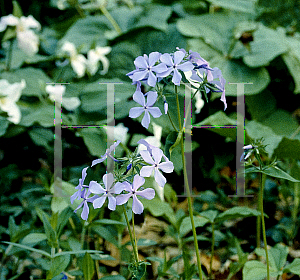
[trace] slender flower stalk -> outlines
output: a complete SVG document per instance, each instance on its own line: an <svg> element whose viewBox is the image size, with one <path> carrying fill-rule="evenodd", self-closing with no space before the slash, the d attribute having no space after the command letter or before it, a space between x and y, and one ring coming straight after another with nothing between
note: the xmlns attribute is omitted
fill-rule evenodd
<svg viewBox="0 0 300 280"><path fill-rule="evenodd" d="M191 222L193 235L194 239L194 244L196 253L198 269L199 271L199 276L200 280L202 280L203 279L201 266L201 262L199 249L198 244L196 230L193 215L193 210L190 191L189 186L187 174L185 158L184 153L184 147L183 136L181 139L181 152L183 167L184 176L184 180L186 188L188 203L189 214ZM181 123L180 108L179 102L178 91L176 84L175 86L175 90L177 107L177 111L179 127L179 131L181 131L182 127Z"/></svg>
<svg viewBox="0 0 300 280"><path fill-rule="evenodd" d="M131 229L128 217L126 211L124 204L121 206L123 206L123 210L125 217L129 233L132 246L133 246L133 251L135 262L135 266L138 266L138 254L136 249L135 251L135 245Z"/></svg>

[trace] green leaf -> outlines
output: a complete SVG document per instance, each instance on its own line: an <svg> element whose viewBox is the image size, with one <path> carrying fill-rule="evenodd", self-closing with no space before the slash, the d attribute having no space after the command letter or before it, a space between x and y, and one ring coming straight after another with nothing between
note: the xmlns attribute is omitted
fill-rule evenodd
<svg viewBox="0 0 300 280"><path fill-rule="evenodd" d="M103 227L99 225L92 225L91 227L95 233L96 233L104 239L109 242L113 244L117 247L119 247L119 245L116 239L109 230L104 227Z"/></svg>
<svg viewBox="0 0 300 280"><path fill-rule="evenodd" d="M46 213L42 210L38 208L36 210L43 223L44 228L47 238L48 241L51 247L57 247L57 237L56 233L50 223Z"/></svg>
<svg viewBox="0 0 300 280"><path fill-rule="evenodd" d="M53 142L54 136L53 132L49 129L39 127L37 128L32 128L28 133L30 137L32 140L36 145L45 147L46 149L50 149L50 147L49 145L52 140Z"/></svg>
<svg viewBox="0 0 300 280"><path fill-rule="evenodd" d="M269 260L270 266L279 272L280 271L281 271L284 266L286 262L289 251L287 246L284 246L280 244L277 244L269 250L268 251ZM260 248L256 248L255 251L255 253L262 257L266 258L265 251L264 249Z"/></svg>
<svg viewBox="0 0 300 280"><path fill-rule="evenodd" d="M95 271L94 264L94 262L90 255L87 253L86 253L82 261L82 269L84 277L85 280L89 280L92 279L93 276Z"/></svg>
<svg viewBox="0 0 300 280"><path fill-rule="evenodd" d="M275 30L264 26L264 25L260 24L258 29L253 33L254 41L250 43L251 52L244 56L243 60L248 66L253 67L267 66L274 58L284 53L288 50L287 46L285 42L285 34L283 29L279 29Z"/></svg>
<svg viewBox="0 0 300 280"><path fill-rule="evenodd" d="M75 251L68 251L57 253L56 252L55 257L58 256L68 255L77 254L83 254L87 253L94 254L98 254L103 253L102 251L92 250L77 250Z"/></svg>
<svg viewBox="0 0 300 280"><path fill-rule="evenodd" d="M177 138L178 138L179 133L175 131L173 131L169 133L166 139L165 146L165 150L164 152L168 159L170 160L170 149L174 144L175 143Z"/></svg>
<svg viewBox="0 0 300 280"><path fill-rule="evenodd" d="M268 166L268 167L262 170L262 174L263 173L272 177L288 180L294 182L300 182L299 180L297 180L291 176L287 173L280 169L279 167L275 166Z"/></svg>
<svg viewBox="0 0 300 280"><path fill-rule="evenodd" d="M170 156L171 154L174 149L175 148L179 145L182 137L183 137L183 133L184 127L182 127L182 128L179 132L175 142L170 148L169 150L170 152Z"/></svg>
<svg viewBox="0 0 300 280"><path fill-rule="evenodd" d="M192 230L192 226L191 222L190 217L185 217L182 222L180 226L179 233L181 237L185 236L186 234ZM206 218L197 216L194 216L194 221L195 227L202 227L210 221Z"/></svg>
<svg viewBox="0 0 300 280"><path fill-rule="evenodd" d="M222 7L222 8L240 12L255 14L256 12L256 8L255 6L258 1L256 0L241 0L237 1L225 0L209 0L207 1L218 7Z"/></svg>
<svg viewBox="0 0 300 280"><path fill-rule="evenodd" d="M12 242L2 241L4 243L11 245L27 250L38 253L47 257L51 258L51 255L48 253L42 250L37 249L24 245Z"/></svg>
<svg viewBox="0 0 300 280"><path fill-rule="evenodd" d="M59 238L62 233L62 231L65 226L68 222L70 217L72 216L73 212L71 208L69 207L67 207L60 213L59 214L56 227L55 229L58 237Z"/></svg>
<svg viewBox="0 0 300 280"><path fill-rule="evenodd" d="M283 271L283 273L289 272L297 275L300 275L300 259L294 259L292 263L291 263L286 266L285 267Z"/></svg>
<svg viewBox="0 0 300 280"><path fill-rule="evenodd" d="M116 225L121 225L126 226L128 225L124 222L121 222L116 220L106 219L102 219L100 220L96 220L91 223L93 224L97 224L97 223L101 224Z"/></svg>
<svg viewBox="0 0 300 280"><path fill-rule="evenodd" d="M104 34L105 30L109 29L110 24L106 17L102 15L100 16L95 15L93 16L87 16L76 21L68 30L62 39L58 43L59 46L62 46L64 42L68 41L74 44L76 48L81 50L82 53L87 53L92 47L92 45L103 46L107 44Z"/></svg>
<svg viewBox="0 0 300 280"><path fill-rule="evenodd" d="M209 220L210 223L214 223L216 216L217 218L218 212L217 210L206 210L208 211L203 211L199 213L199 215Z"/></svg>
<svg viewBox="0 0 300 280"><path fill-rule="evenodd" d="M12 14L16 17L20 18L24 15L23 14L22 10L17 1L12 1L13 3L13 12Z"/></svg>
<svg viewBox="0 0 300 280"><path fill-rule="evenodd" d="M51 279L56 276L58 275L66 269L70 261L70 255L65 255L61 256L58 256L52 259L51 262L50 270L48 274L47 275L47 279Z"/></svg>
<svg viewBox="0 0 300 280"><path fill-rule="evenodd" d="M34 244L34 245L38 243L47 239L47 236L43 233L31 233L29 234L25 237L24 238L21 243L25 245L28 244Z"/></svg>
<svg viewBox="0 0 300 280"><path fill-rule="evenodd" d="M154 199L150 200L143 200L143 202L144 208L148 210L153 216L158 217L162 216L166 216L172 225L176 225L176 219L175 214L171 206L167 202L163 201L159 198L156 196Z"/></svg>
<svg viewBox="0 0 300 280"><path fill-rule="evenodd" d="M157 242L153 240L149 239L144 239L142 238L138 240L137 245L138 247L143 246L152 246L157 245Z"/></svg>
<svg viewBox="0 0 300 280"><path fill-rule="evenodd" d="M10 122L7 119L7 118L0 116L0 136L4 135L8 127Z"/></svg>
<svg viewBox="0 0 300 280"><path fill-rule="evenodd" d="M296 38L290 37L286 37L286 42L288 49L287 53L282 54L282 57L289 70L289 71L293 78L295 83L295 88L294 93L300 93L300 74L299 76L300 70L300 40Z"/></svg>
<svg viewBox="0 0 300 280"><path fill-rule="evenodd" d="M266 278L267 276L267 269L266 265L258 261L252 260L254 261L248 261L245 265L243 269L243 280L262 280ZM270 271L270 276L273 277L277 277L279 274L271 268Z"/></svg>
<svg viewBox="0 0 300 280"><path fill-rule="evenodd" d="M236 219L240 217L243 218L254 216L259 216L261 215L260 212L254 209L249 208L245 206L237 206L227 210L220 214L218 216L215 220L215 223L217 223L225 221L231 219ZM267 217L267 216L265 213L264 215Z"/></svg>

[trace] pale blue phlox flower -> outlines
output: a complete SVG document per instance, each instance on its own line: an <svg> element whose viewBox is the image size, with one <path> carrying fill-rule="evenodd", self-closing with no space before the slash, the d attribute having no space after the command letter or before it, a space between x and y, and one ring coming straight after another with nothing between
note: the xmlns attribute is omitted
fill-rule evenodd
<svg viewBox="0 0 300 280"><path fill-rule="evenodd" d="M161 55L159 52L153 52L149 54L149 58L145 53L144 56L140 56L135 59L134 63L137 69L129 73L132 74L132 79L134 82L137 81L145 80L146 79L148 85L152 87L155 87L157 80L157 76L153 73L161 73L167 70L166 64L162 63L155 65L157 61L158 62Z"/></svg>
<svg viewBox="0 0 300 280"><path fill-rule="evenodd" d="M103 176L103 181L105 188L105 189L98 183L95 181L91 181L89 187L90 192L96 194L100 194L101 196L97 195L93 202L93 205L94 209L102 207L106 199L107 197L108 199L108 207L109 209L114 211L116 207L116 199L114 195L115 194L116 194L115 190L115 186L119 184L121 184L119 182L114 186L113 187L114 179L113 175L112 173L108 173Z"/></svg>
<svg viewBox="0 0 300 280"><path fill-rule="evenodd" d="M81 198L83 198L83 200L80 204L74 211L76 213L78 209L80 209L83 205L83 210L81 214L81 217L83 220L87 220L89 213L88 201L89 202L93 202L97 197L98 196L94 196L90 198L89 197L91 193L92 192L88 189L90 188L84 188L82 193L81 194Z"/></svg>
<svg viewBox="0 0 300 280"><path fill-rule="evenodd" d="M140 116L143 112L145 113L141 123L143 127L148 128L150 123L150 114L155 118L159 118L162 114L159 108L157 107L152 107L156 101L157 97L157 92L151 91L150 90L147 94L147 101L146 103L145 97L141 91L137 90L134 94L133 97L134 101L135 101L143 107L135 107L130 109L129 113L129 117L134 118L136 118Z"/></svg>
<svg viewBox="0 0 300 280"><path fill-rule="evenodd" d="M166 53L161 55L160 60L162 62L168 66L169 67L167 71L157 74L157 76L162 77L166 77L170 75L173 71L173 75L172 82L176 85L180 85L180 82L182 78L182 76L178 70L180 70L184 72L192 70L194 68L193 64L189 61L188 61L181 63L185 55L185 53L181 51L176 51L173 56L173 58L170 54Z"/></svg>
<svg viewBox="0 0 300 280"><path fill-rule="evenodd" d="M145 183L145 179L137 174L134 176L133 183L126 182L126 181L122 183L115 187L115 189L119 192L125 191L129 192L125 194L121 194L116 197L116 201L117 205L121 205L126 203L129 199L131 197L133 197L132 210L135 214L140 214L142 213L144 209L143 205L136 196L138 195L148 200L150 200L154 198L155 197L155 193L154 189L149 188L142 190L137 190Z"/></svg>
<svg viewBox="0 0 300 280"><path fill-rule="evenodd" d="M119 140L116 141L116 142L107 149L106 150L105 154L98 159L92 161L92 163L91 167L93 167L93 166L106 160L107 157L109 157L116 162L117 162L119 161L109 154L118 146L121 141Z"/></svg>
<svg viewBox="0 0 300 280"><path fill-rule="evenodd" d="M83 186L84 182L84 181L87 175L87 171L88 167L84 168L83 167L82 173L82 177L83 178L79 179L79 183L75 189L79 190L73 194L70 198L71 202L72 205L74 201L76 199L80 200L81 196L84 192L84 188L88 188L88 186L84 185Z"/></svg>
<svg viewBox="0 0 300 280"><path fill-rule="evenodd" d="M147 149L147 150L150 154L152 157L152 150L156 148L159 148L155 146L150 144L145 140L143 139L140 140L136 143L144 145ZM169 160L163 153L162 156L165 160L165 161L169 161Z"/></svg>
<svg viewBox="0 0 300 280"><path fill-rule="evenodd" d="M171 161L161 162L161 159L163 155L163 151L161 149L157 148L153 148L152 151L152 155L147 151L140 151L140 153L145 162L151 165L152 166L143 166L140 172L140 175L144 177L150 177L154 170L154 176L155 180L158 184L161 187L165 187L164 186L166 182L166 178L161 174L160 170L166 173L170 173L174 171L174 166L172 162Z"/></svg>

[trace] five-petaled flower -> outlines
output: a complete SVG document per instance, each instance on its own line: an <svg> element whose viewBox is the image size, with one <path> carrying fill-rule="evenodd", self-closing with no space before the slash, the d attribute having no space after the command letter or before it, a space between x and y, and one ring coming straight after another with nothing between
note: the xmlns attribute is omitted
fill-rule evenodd
<svg viewBox="0 0 300 280"><path fill-rule="evenodd" d="M147 84L152 87L155 87L157 79L157 78L153 72L157 73L161 73L166 71L167 69L166 65L162 63L155 65L155 64L159 59L161 55L159 52L153 52L149 54L149 57L145 54L142 56L137 57L134 62L136 69L132 74L132 78L134 82L142 80L147 79Z"/></svg>
<svg viewBox="0 0 300 280"><path fill-rule="evenodd" d="M38 52L39 44L39 38L34 32L31 28L34 28L40 31L41 27L40 23L35 20L32 15L31 15L27 17L21 16L20 18L16 17L11 14L7 16L3 16L0 21L0 32L4 31L7 27L8 26L16 26L16 35L18 43L19 48L23 50L27 55L33 55L37 53Z"/></svg>
<svg viewBox="0 0 300 280"><path fill-rule="evenodd" d="M194 68L193 64L189 61L188 61L181 63L185 55L184 52L180 51L176 51L174 54L173 59L170 54L166 53L162 55L161 54L160 61L162 62L168 66L169 66L168 70L162 73L159 73L158 76L163 77L165 77L169 75L173 72L173 76L172 81L175 85L180 85L180 82L182 77L178 70L180 70L184 72L192 70Z"/></svg>
<svg viewBox="0 0 300 280"><path fill-rule="evenodd" d="M173 164L171 161L161 162L161 159L163 155L163 151L161 149L157 148L153 148L151 152L153 153L151 154L150 155L149 151L140 151L140 153L145 162L152 165L150 166L143 166L140 172L140 176L147 177L151 176L151 175L154 170L154 176L155 180L161 188L162 186L163 188L166 182L166 178L160 173L159 169L166 173L170 173L173 172L174 168Z"/></svg>
<svg viewBox="0 0 300 280"><path fill-rule="evenodd" d="M26 83L25 80L21 80L21 82L19 83L10 84L7 80L1 79L0 82L0 109L8 114L8 120L16 124L20 123L21 117L21 112L19 108L16 103L19 100L21 96L21 91L26 87Z"/></svg>
<svg viewBox="0 0 300 280"><path fill-rule="evenodd" d="M105 161L106 158L109 157L113 160L115 161L119 161L112 156L110 154L119 144L121 141L119 140L117 141L107 149L104 155L99 159L93 160L91 167L92 167L97 164L102 162Z"/></svg>
<svg viewBox="0 0 300 280"><path fill-rule="evenodd" d="M136 196L138 195L149 200L153 199L155 197L155 193L154 189L149 188L142 190L137 190L145 183L145 179L137 174L136 174L133 179L133 183L131 184L125 181L117 186L115 186L115 190L119 192L119 193L123 191L123 190L129 192L125 194L121 194L116 197L116 201L117 205L121 205L127 202L131 196L132 198L133 196L132 211L136 214L140 214L142 213L144 209L143 205Z"/></svg>
<svg viewBox="0 0 300 280"><path fill-rule="evenodd" d="M96 209L97 208L101 208L105 201L107 197L108 199L108 208L111 210L115 210L116 206L116 199L114 195L120 193L120 188L117 188L117 190L115 190L116 187L122 183L118 182L113 187L114 179L113 175L112 173L108 173L103 176L103 181L105 188L105 189L98 183L95 181L91 181L89 185L89 189L91 193L98 194L102 194L102 196L98 196L94 199L93 203L93 207Z"/></svg>
<svg viewBox="0 0 300 280"><path fill-rule="evenodd" d="M83 200L80 204L74 211L76 213L78 209L80 209L83 205L83 210L81 214L81 217L83 220L87 220L89 213L88 201L89 202L93 202L97 197L98 196L94 196L90 198L89 197L91 193L92 192L88 189L90 188L84 188L82 193L81 194L81 198L83 198Z"/></svg>
<svg viewBox="0 0 300 280"><path fill-rule="evenodd" d="M148 128L150 123L150 116L149 112L155 118L159 118L162 114L159 108L157 107L152 107L156 101L157 97L157 92L151 91L147 92L147 102L145 101L145 97L142 92L138 89L137 89L133 96L134 101L135 101L141 105L143 107L137 107L131 108L129 113L129 117L134 118L135 118L139 117L144 111L145 113L141 123L143 127Z"/></svg>

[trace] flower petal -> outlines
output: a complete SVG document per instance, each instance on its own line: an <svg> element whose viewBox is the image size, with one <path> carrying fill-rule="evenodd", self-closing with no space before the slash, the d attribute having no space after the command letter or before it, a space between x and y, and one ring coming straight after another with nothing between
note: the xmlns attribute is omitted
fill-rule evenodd
<svg viewBox="0 0 300 280"><path fill-rule="evenodd" d="M133 195L132 211L136 214L140 214L142 213L144 208L142 203L137 199L136 195Z"/></svg>
<svg viewBox="0 0 300 280"><path fill-rule="evenodd" d="M145 104L145 98L143 94L140 90L136 90L134 94L133 95L133 100L142 106L145 106L146 102Z"/></svg>
<svg viewBox="0 0 300 280"><path fill-rule="evenodd" d="M176 85L180 85L180 82L182 77L181 75L177 69L174 69L174 74L172 80L172 82Z"/></svg>
<svg viewBox="0 0 300 280"><path fill-rule="evenodd" d="M194 65L190 62L185 62L177 66L177 69L179 69L183 71L183 72L190 71L194 69Z"/></svg>
<svg viewBox="0 0 300 280"><path fill-rule="evenodd" d="M157 107L151 107L149 108L148 109L149 113L151 113L151 115L155 118L157 118L161 116L162 114L159 108Z"/></svg>
<svg viewBox="0 0 300 280"><path fill-rule="evenodd" d="M151 67L159 60L160 54L159 52L153 52L149 54L149 66Z"/></svg>
<svg viewBox="0 0 300 280"><path fill-rule="evenodd" d="M105 195L102 196L94 200L93 205L94 209L99 208L101 208L103 205L105 201L107 196Z"/></svg>
<svg viewBox="0 0 300 280"><path fill-rule="evenodd" d="M128 193L126 194L122 194L117 196L116 199L116 204L118 205L122 205L126 203L132 195L132 193Z"/></svg>
<svg viewBox="0 0 300 280"><path fill-rule="evenodd" d="M174 64L172 59L170 55L171 54L166 53L164 55L163 53L160 57L160 61L164 63L169 66L173 66L173 64Z"/></svg>
<svg viewBox="0 0 300 280"><path fill-rule="evenodd" d="M158 95L157 92L153 91L149 91L148 93L147 91L147 99L146 106L149 107L153 106L156 101Z"/></svg>
<svg viewBox="0 0 300 280"><path fill-rule="evenodd" d="M166 182L166 178L161 174L159 170L156 169L154 173L154 177L156 182L157 182L160 187L164 187L164 186Z"/></svg>
<svg viewBox="0 0 300 280"><path fill-rule="evenodd" d="M141 123L143 127L147 128L148 129L150 122L150 116L148 110L145 110L145 114L143 118Z"/></svg>
<svg viewBox="0 0 300 280"><path fill-rule="evenodd" d="M138 195L149 200L153 199L155 196L155 190L151 188L147 188L147 189L140 191L136 191L136 195Z"/></svg>
<svg viewBox="0 0 300 280"><path fill-rule="evenodd" d="M174 64L177 65L181 62L185 55L184 52L180 51L176 51L174 54Z"/></svg>
<svg viewBox="0 0 300 280"><path fill-rule="evenodd" d="M99 159L93 160L92 163L91 167L92 167L97 164L102 162L105 161L105 160L107 157L106 153L105 155L104 155Z"/></svg>
<svg viewBox="0 0 300 280"><path fill-rule="evenodd" d="M142 177L137 174L134 177L132 185L132 190L135 191L145 183L145 178Z"/></svg>
<svg viewBox="0 0 300 280"><path fill-rule="evenodd" d="M149 75L147 82L149 86L154 87L155 87L157 79L155 75L154 76L153 71L152 73L150 70Z"/></svg>
<svg viewBox="0 0 300 280"><path fill-rule="evenodd" d="M99 194L103 194L105 193L105 189L98 183L95 181L90 181L89 185L89 189L91 193Z"/></svg>
<svg viewBox="0 0 300 280"><path fill-rule="evenodd" d="M134 63L136 67L146 69L148 66L148 64L146 60L143 56L140 56L136 58L134 62Z"/></svg>
<svg viewBox="0 0 300 280"><path fill-rule="evenodd" d="M83 206L83 210L81 214L81 218L84 220L87 220L89 213L89 209L88 205L86 201L84 201Z"/></svg>
<svg viewBox="0 0 300 280"><path fill-rule="evenodd" d="M150 177L154 169L154 166L143 166L141 169L140 174L141 176L146 177Z"/></svg>
<svg viewBox="0 0 300 280"><path fill-rule="evenodd" d="M132 118L136 118L140 116L144 111L144 108L142 107L133 107L135 108L131 108L129 112L129 117Z"/></svg>
<svg viewBox="0 0 300 280"><path fill-rule="evenodd" d="M161 170L166 173L170 173L173 172L174 168L174 166L172 162L170 161L166 161L168 162L163 162L159 164L158 163L158 168Z"/></svg>
<svg viewBox="0 0 300 280"><path fill-rule="evenodd" d="M159 163L161 160L163 152L162 150L158 148L154 148L153 150L152 148L152 155L154 159L154 161L156 164L160 164Z"/></svg>
<svg viewBox="0 0 300 280"><path fill-rule="evenodd" d="M116 198L112 196L108 196L108 208L113 211L116 209Z"/></svg>
<svg viewBox="0 0 300 280"><path fill-rule="evenodd" d="M140 151L140 153L145 162L147 162L149 164L154 165L155 163L149 152L150 151L142 150L144 151ZM145 139L144 141L146 142Z"/></svg>
<svg viewBox="0 0 300 280"><path fill-rule="evenodd" d="M107 173L109 174L104 174L103 178L102 179L107 191L111 188L112 184L113 184L114 178L112 173Z"/></svg>

